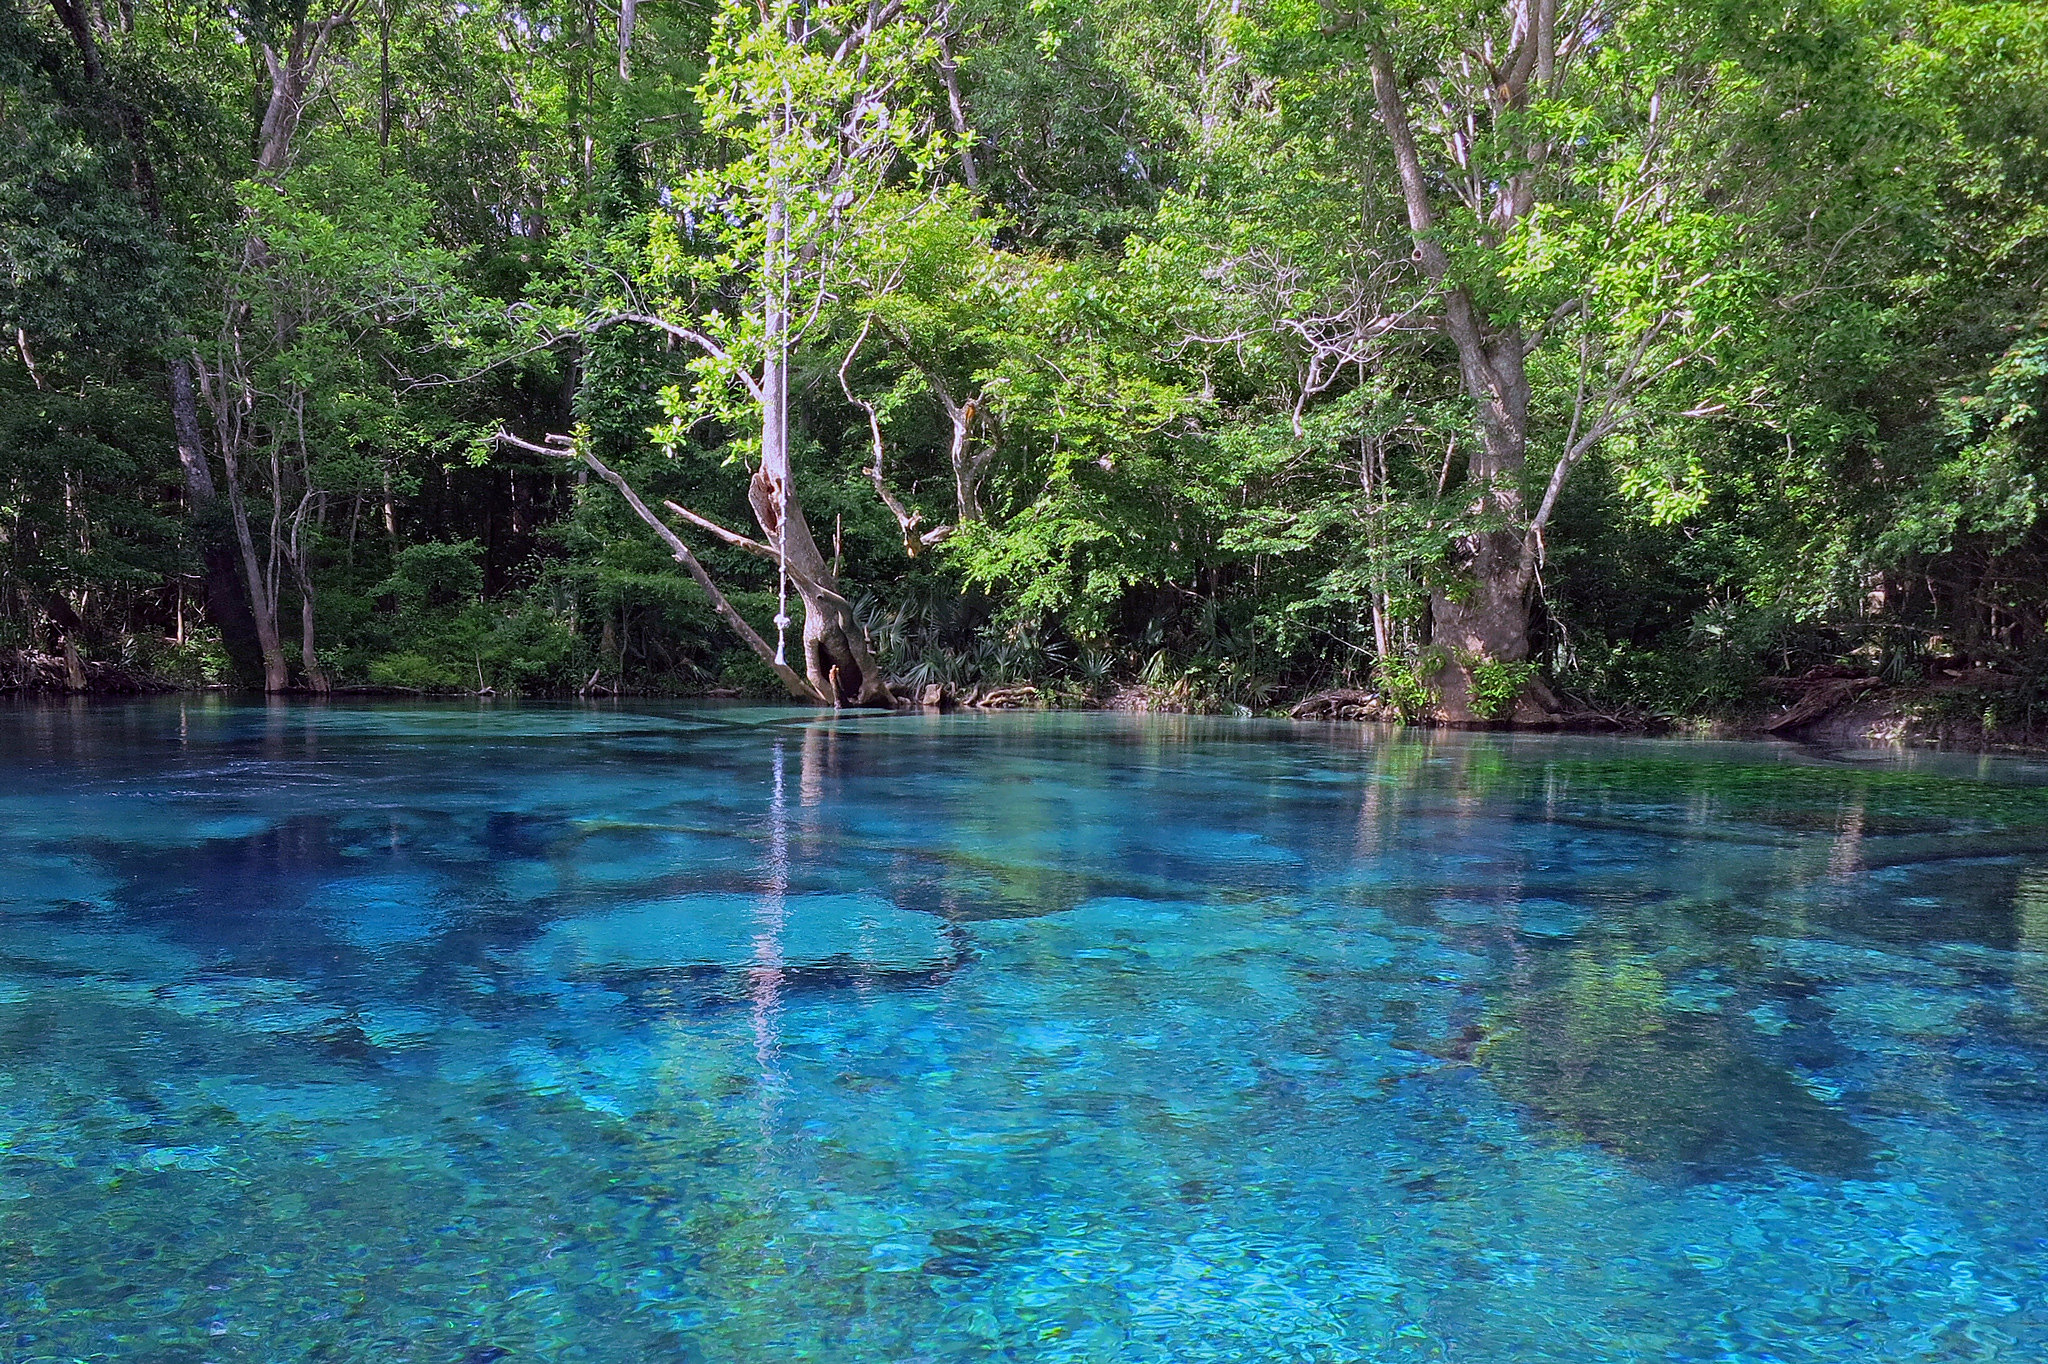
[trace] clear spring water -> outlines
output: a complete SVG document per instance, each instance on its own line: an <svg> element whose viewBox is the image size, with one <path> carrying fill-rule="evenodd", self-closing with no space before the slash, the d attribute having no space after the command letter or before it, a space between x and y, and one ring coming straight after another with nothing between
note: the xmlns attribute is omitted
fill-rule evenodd
<svg viewBox="0 0 2048 1364"><path fill-rule="evenodd" d="M814 718L738 707L274 707L179 703L0 710L0 1360L208 1361L1570 1361L2041 1361L2048 1340L2048 771L2024 764L1722 745L1456 735L1100 716Z"/></svg>

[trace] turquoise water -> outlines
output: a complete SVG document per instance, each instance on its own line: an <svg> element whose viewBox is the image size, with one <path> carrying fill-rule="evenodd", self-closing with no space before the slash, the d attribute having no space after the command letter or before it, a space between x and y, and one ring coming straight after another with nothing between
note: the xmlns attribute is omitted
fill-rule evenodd
<svg viewBox="0 0 2048 1364"><path fill-rule="evenodd" d="M2041 1361L2048 1338L2048 768L1965 759L1107 716L815 717L759 708L265 707L177 703L0 710L0 1361L655 1361Z"/></svg>

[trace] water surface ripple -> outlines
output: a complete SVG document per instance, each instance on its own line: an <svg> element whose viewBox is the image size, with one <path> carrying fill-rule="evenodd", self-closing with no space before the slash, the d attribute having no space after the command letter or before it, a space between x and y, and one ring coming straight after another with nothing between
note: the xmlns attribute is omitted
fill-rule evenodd
<svg viewBox="0 0 2048 1364"><path fill-rule="evenodd" d="M1112 716L816 716L742 707L274 706L178 701L0 711L0 1361L1216 1361L1729 1362L2040 1361L2048 1350L2048 770L2013 761Z"/></svg>

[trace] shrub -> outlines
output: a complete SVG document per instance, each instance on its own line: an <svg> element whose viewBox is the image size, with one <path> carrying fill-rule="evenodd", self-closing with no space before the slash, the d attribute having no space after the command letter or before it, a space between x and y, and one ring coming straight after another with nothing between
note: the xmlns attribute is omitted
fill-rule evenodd
<svg viewBox="0 0 2048 1364"><path fill-rule="evenodd" d="M1512 716L1516 703L1524 689L1533 681L1537 673L1536 665L1530 662L1505 662L1486 660L1471 664L1473 711L1486 720L1502 720Z"/></svg>
<svg viewBox="0 0 2048 1364"><path fill-rule="evenodd" d="M453 691L463 689L464 680L453 667L441 664L415 653L392 653L375 660L370 667L370 679L375 685L421 691Z"/></svg>
<svg viewBox="0 0 2048 1364"><path fill-rule="evenodd" d="M406 547L393 558L391 574L373 590L377 596L392 595L403 611L445 610L475 599L482 591L483 576L477 560L481 548L474 540L449 543L424 543Z"/></svg>
<svg viewBox="0 0 2048 1364"><path fill-rule="evenodd" d="M1395 710L1404 724L1414 724L1426 719L1433 711L1435 698L1428 681L1448 662L1440 648L1432 647L1423 650L1414 660L1381 658L1375 668L1374 677L1377 688Z"/></svg>
<svg viewBox="0 0 2048 1364"><path fill-rule="evenodd" d="M218 629L208 626L192 630L182 644L152 636L127 636L123 642L123 661L180 687L195 688L224 681L231 674L231 666L220 641Z"/></svg>

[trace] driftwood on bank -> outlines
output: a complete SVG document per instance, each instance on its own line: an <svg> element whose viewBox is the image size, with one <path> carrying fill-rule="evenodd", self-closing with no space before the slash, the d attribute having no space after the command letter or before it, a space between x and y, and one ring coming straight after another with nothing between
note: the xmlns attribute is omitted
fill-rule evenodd
<svg viewBox="0 0 2048 1364"><path fill-rule="evenodd" d="M147 672L123 664L92 660L82 660L30 650L0 650L0 692L115 695L138 695L161 694L177 690L175 685Z"/></svg>
<svg viewBox="0 0 2048 1364"><path fill-rule="evenodd" d="M898 699L905 704L914 704L927 709L1023 709L1044 707L1048 702L1040 689L1030 684L995 684L975 687L964 693L956 693L950 685L933 683L916 690L903 686L895 688Z"/></svg>
<svg viewBox="0 0 2048 1364"><path fill-rule="evenodd" d="M1398 713L1384 698L1375 692L1353 689L1332 689L1319 692L1304 699L1289 710L1290 719L1304 720L1390 721L1399 719Z"/></svg>
<svg viewBox="0 0 2048 1364"><path fill-rule="evenodd" d="M962 704L972 708L991 709L1015 709L1036 707L1041 704L1041 693L1037 687L1029 685L999 685L971 693Z"/></svg>
<svg viewBox="0 0 2048 1364"><path fill-rule="evenodd" d="M1765 732L1776 735L1790 735L1817 723L1858 695L1879 684L1879 679L1871 677L1815 677L1811 678L1774 680L1775 685L1792 689L1786 684L1797 684L1800 693L1784 712L1763 725Z"/></svg>

